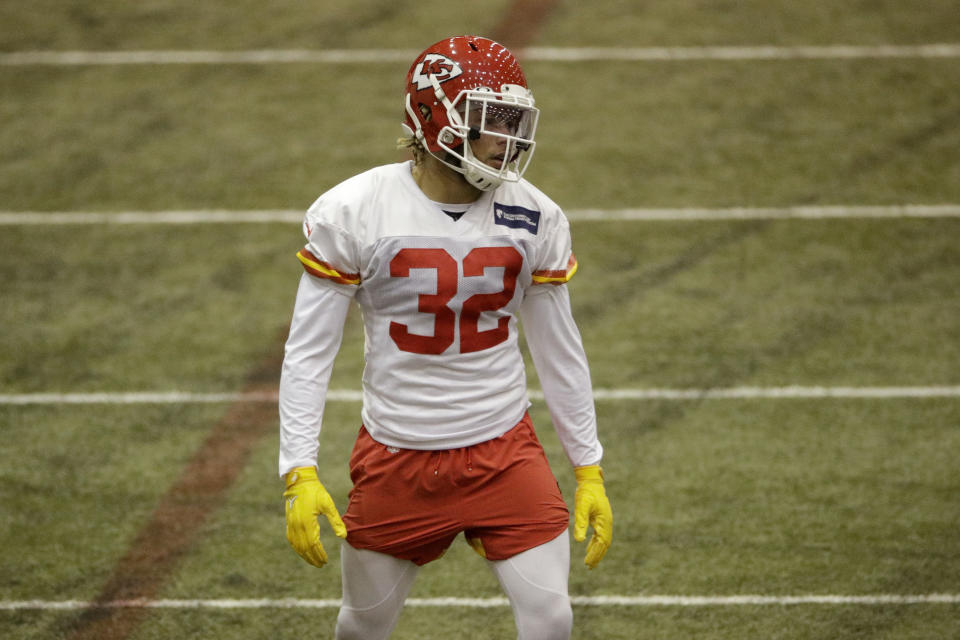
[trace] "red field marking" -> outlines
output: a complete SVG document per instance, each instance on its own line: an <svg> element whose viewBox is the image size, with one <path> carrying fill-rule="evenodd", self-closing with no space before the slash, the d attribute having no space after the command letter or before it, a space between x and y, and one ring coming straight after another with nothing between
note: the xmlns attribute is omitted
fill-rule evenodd
<svg viewBox="0 0 960 640"><path fill-rule="evenodd" d="M203 525L218 509L228 491L247 464L251 451L260 439L278 427L276 403L252 403L236 402L230 406L157 506L151 518L136 537L126 554L118 561L110 578L95 601L95 606L85 611L73 625L71 640L119 640L127 637L150 611L141 607L107 608L102 604L117 601L154 599L184 556L196 541ZM270 355L253 370L246 387L251 393L276 390L282 358L282 348L273 347ZM282 523L278 521L278 532L282 531ZM281 489L278 481L278 501Z"/></svg>
<svg viewBox="0 0 960 640"><path fill-rule="evenodd" d="M522 49L533 43L541 27L555 7L559 4L558 0L514 0L496 25L490 32L490 38L512 49ZM522 59L522 51L513 51Z"/></svg>

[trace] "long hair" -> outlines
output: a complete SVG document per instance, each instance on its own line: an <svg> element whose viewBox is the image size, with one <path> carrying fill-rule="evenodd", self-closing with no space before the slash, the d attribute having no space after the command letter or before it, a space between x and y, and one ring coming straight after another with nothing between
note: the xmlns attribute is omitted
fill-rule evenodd
<svg viewBox="0 0 960 640"><path fill-rule="evenodd" d="M412 136L406 136L396 139L397 149L404 150L409 150L412 154L415 165L421 165L427 153L427 152L419 140Z"/></svg>

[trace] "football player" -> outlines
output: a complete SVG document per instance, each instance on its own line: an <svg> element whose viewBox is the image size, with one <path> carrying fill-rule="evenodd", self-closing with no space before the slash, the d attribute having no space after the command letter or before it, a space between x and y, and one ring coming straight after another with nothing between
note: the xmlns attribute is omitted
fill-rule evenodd
<svg viewBox="0 0 960 640"><path fill-rule="evenodd" d="M612 541L612 513L605 493L589 369L565 285L577 270L567 221L558 205L522 177L534 151L538 111L518 60L503 46L483 37L461 36L437 42L418 56L407 73L402 146L412 150L412 161L377 167L347 180L320 196L307 211L303 226L307 244L296 254L303 268L286 346L280 389L280 473L285 479L287 539L305 560L319 567L327 562L317 518L322 514L341 539L343 601L337 620L336 638L374 640L390 636L419 567L441 556L460 533L486 559L512 604L519 636L522 640L570 638L568 510L531 423L523 359L517 342L520 319L556 431L578 480L574 503L574 539L582 542L592 527L584 563L595 568ZM353 486L343 519L318 478L318 442L328 383L351 300L360 304L365 329L362 422L349 463Z"/></svg>

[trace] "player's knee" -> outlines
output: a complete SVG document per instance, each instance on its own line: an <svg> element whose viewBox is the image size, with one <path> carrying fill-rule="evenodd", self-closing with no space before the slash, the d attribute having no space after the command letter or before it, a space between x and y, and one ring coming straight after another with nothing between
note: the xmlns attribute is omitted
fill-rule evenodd
<svg viewBox="0 0 960 640"><path fill-rule="evenodd" d="M338 614L335 632L335 636L336 640L360 640L363 636L363 630L359 620L357 618L356 613L352 610L341 608Z"/></svg>
<svg viewBox="0 0 960 640"><path fill-rule="evenodd" d="M541 592L535 605L522 612L518 611L518 619L519 640L569 640L572 632L573 620L573 613L569 598L565 595L545 592Z"/></svg>
<svg viewBox="0 0 960 640"><path fill-rule="evenodd" d="M563 602L559 602L553 607L549 611L545 612L545 617L544 626L552 630L549 634L545 635L543 639L556 640L567 640L571 637L573 622L573 612L568 599Z"/></svg>
<svg viewBox="0 0 960 640"><path fill-rule="evenodd" d="M395 616L389 614L381 608L376 608L364 610L359 610L347 608L341 608L338 615L335 636L336 640L377 640L388 637L395 622Z"/></svg>

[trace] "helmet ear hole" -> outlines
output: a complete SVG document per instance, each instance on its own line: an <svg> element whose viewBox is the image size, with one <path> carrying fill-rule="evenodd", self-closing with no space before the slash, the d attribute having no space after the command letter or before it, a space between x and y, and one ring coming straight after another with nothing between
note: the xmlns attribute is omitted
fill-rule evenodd
<svg viewBox="0 0 960 640"><path fill-rule="evenodd" d="M426 122L430 122L432 119L432 110L422 102L418 104L418 109L425 123Z"/></svg>

